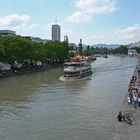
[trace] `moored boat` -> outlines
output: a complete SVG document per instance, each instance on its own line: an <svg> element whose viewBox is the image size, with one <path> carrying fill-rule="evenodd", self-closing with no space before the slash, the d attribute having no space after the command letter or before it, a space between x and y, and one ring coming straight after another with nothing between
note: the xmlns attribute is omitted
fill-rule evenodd
<svg viewBox="0 0 140 140"><path fill-rule="evenodd" d="M92 69L90 63L89 63L86 61L81 61L79 62L66 62L64 65L64 75L59 78L60 80L65 81L69 81L78 79L82 79L92 74Z"/></svg>

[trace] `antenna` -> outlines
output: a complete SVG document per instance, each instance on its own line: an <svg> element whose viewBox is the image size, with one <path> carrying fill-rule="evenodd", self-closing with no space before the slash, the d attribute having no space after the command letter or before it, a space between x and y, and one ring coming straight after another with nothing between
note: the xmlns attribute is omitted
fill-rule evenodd
<svg viewBox="0 0 140 140"><path fill-rule="evenodd" d="M55 20L55 24L57 24L57 17Z"/></svg>

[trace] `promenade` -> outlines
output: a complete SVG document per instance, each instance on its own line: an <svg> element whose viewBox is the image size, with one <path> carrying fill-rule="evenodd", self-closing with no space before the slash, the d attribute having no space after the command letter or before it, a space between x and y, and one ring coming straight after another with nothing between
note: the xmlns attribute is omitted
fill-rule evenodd
<svg viewBox="0 0 140 140"><path fill-rule="evenodd" d="M140 107L134 108L134 105L128 105L127 97L127 93L126 93L124 101L121 108L119 109L124 113L128 113L130 117L133 122L132 121L132 125L131 125L124 121L120 122L115 118L116 120L115 119L115 124L114 128L113 128L109 138L109 140L139 140L140 138ZM137 78L136 82L134 84L135 88L139 89L138 90L138 94L140 91L140 72L139 74L140 66L140 62L138 62L138 64L135 70L133 76L134 74Z"/></svg>

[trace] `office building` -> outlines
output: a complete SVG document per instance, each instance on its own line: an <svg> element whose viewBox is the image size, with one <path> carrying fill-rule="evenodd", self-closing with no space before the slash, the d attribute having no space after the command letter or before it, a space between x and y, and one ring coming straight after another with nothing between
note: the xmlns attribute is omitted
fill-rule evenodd
<svg viewBox="0 0 140 140"><path fill-rule="evenodd" d="M11 30L0 30L0 36L15 36L16 34L16 32Z"/></svg>
<svg viewBox="0 0 140 140"><path fill-rule="evenodd" d="M44 39L37 37L33 37L29 36L29 38L34 42L41 43L45 43L50 40L48 39Z"/></svg>
<svg viewBox="0 0 140 140"><path fill-rule="evenodd" d="M53 25L52 26L52 40L56 40L60 41L61 39L60 38L60 33L61 35L60 31L61 33L60 25L56 24L55 24Z"/></svg>

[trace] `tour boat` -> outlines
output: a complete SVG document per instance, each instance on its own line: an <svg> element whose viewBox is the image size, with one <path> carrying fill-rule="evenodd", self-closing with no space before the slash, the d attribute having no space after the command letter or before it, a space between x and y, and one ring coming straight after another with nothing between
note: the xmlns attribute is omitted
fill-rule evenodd
<svg viewBox="0 0 140 140"><path fill-rule="evenodd" d="M81 61L79 62L68 62L64 63L64 75L59 78L60 80L65 81L69 81L77 79L82 79L92 74L92 69L90 63L89 63L86 61Z"/></svg>

